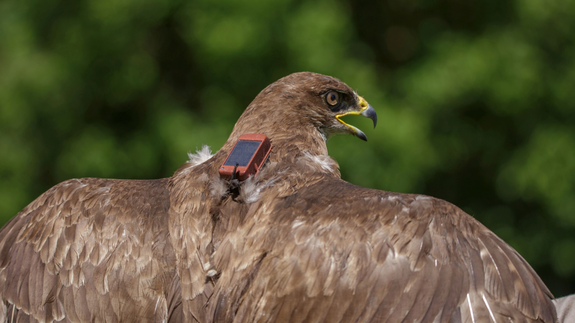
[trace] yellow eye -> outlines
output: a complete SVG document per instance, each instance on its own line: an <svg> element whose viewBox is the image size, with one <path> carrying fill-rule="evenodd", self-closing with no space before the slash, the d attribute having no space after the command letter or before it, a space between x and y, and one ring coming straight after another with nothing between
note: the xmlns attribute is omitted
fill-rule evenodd
<svg viewBox="0 0 575 323"><path fill-rule="evenodd" d="M334 106L338 104L340 100L339 93L337 92L331 91L326 94L326 101L330 106Z"/></svg>

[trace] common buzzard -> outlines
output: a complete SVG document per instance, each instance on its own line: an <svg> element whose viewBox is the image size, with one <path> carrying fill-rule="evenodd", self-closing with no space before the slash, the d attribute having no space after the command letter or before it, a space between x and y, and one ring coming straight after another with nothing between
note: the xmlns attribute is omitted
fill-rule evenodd
<svg viewBox="0 0 575 323"><path fill-rule="evenodd" d="M312 73L296 73L281 79L265 88L239 118L226 144L212 156L197 156L180 167L172 177L157 180L71 179L52 187L15 216L0 232L0 320L11 322L295 322L555 322L556 316L549 291L531 267L514 249L469 215L448 202L428 196L395 193L359 187L342 180L336 162L328 156L326 142L333 134L352 134L366 140L365 133L339 119L348 114L359 114L377 120L373 108L345 84L334 78ZM243 181L222 179L218 170L240 135L251 133L267 135L273 147L268 161L257 174Z"/></svg>

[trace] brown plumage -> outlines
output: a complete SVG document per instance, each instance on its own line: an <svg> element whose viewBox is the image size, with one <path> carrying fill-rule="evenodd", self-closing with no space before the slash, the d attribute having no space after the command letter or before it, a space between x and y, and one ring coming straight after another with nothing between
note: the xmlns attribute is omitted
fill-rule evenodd
<svg viewBox="0 0 575 323"><path fill-rule="evenodd" d="M95 179L73 179L57 185L32 202L0 231L0 317L1 321L140 322L546 322L556 322L551 294L530 266L515 250L470 216L448 202L425 196L393 193L358 187L340 179L337 163L327 155L326 141L332 134L349 133L365 139L361 131L338 120L337 115L360 114L375 119L373 109L344 83L324 75L296 72L266 87L245 110L222 149L206 161L185 163L171 178L147 181ZM258 175L250 177L236 190L228 190L228 183L220 178L218 170L240 134L261 133L271 138L273 149L269 160Z"/></svg>

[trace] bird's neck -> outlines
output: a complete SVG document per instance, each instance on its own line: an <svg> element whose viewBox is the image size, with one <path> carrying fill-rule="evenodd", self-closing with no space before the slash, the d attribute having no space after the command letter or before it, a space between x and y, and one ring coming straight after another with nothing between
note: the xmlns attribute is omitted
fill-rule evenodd
<svg viewBox="0 0 575 323"><path fill-rule="evenodd" d="M301 128L296 132L287 131L280 125L273 127L264 127L260 125L254 125L250 127L235 128L228 140L223 146L221 151L229 153L241 135L252 133L257 133L266 135L270 139L272 146L272 152L269 159L273 161L294 162L298 158L304 155L323 156L327 156L328 153L325 136L315 127L309 127Z"/></svg>

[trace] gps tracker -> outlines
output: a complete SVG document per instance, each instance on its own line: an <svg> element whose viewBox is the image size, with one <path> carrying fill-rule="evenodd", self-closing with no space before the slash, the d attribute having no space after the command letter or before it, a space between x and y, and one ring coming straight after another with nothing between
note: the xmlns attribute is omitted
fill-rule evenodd
<svg viewBox="0 0 575 323"><path fill-rule="evenodd" d="M262 134L245 134L240 136L223 164L219 169L219 172L222 178L227 179L233 179L235 178L242 181L248 178L249 176L257 174L265 162L268 158L272 148L271 143L268 137Z"/></svg>

